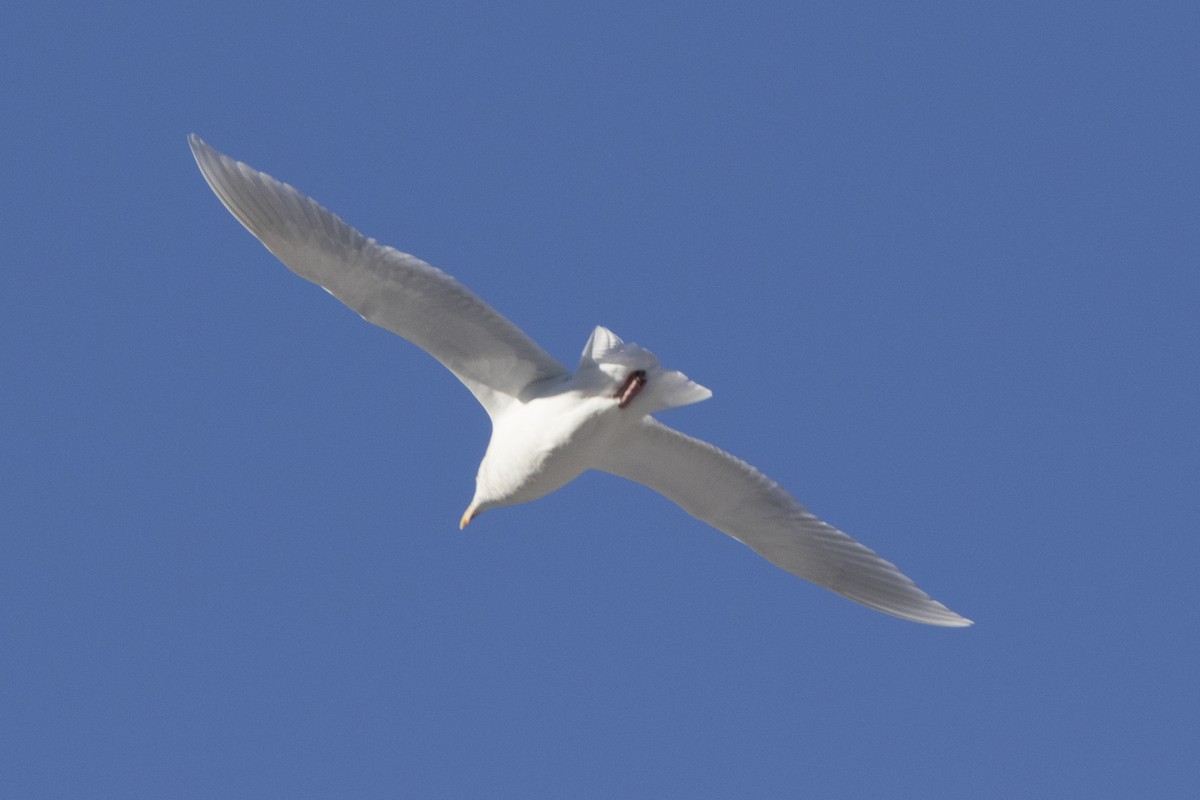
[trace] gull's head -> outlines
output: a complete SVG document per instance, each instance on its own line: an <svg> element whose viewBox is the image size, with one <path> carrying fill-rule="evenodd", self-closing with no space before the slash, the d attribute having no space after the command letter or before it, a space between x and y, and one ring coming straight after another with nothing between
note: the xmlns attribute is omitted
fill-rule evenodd
<svg viewBox="0 0 1200 800"><path fill-rule="evenodd" d="M464 512L460 521L460 530L464 529L480 511L477 503L473 501Z"/></svg>
<svg viewBox="0 0 1200 800"><path fill-rule="evenodd" d="M460 530L464 529L470 522L487 510L505 504L496 502L486 499L481 499L477 496L471 503L463 513L460 522Z"/></svg>
<svg viewBox="0 0 1200 800"><path fill-rule="evenodd" d="M481 492L477 491L471 503L463 513L460 520L460 530L465 529L471 522L485 511L499 505L486 496L481 496Z"/></svg>

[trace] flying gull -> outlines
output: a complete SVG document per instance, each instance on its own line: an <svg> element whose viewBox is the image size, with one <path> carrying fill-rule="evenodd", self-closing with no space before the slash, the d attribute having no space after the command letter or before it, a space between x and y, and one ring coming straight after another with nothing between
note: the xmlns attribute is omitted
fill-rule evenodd
<svg viewBox="0 0 1200 800"><path fill-rule="evenodd" d="M777 566L868 607L914 622L961 628L973 623L930 597L886 559L811 514L781 487L750 465L708 443L686 435L654 419L652 413L705 400L712 393L679 372L662 368L654 354L598 325L591 334L574 374L557 362L523 332L452 277L414 257L366 237L293 187L220 153L193 134L188 138L200 171L226 208L291 270L328 291L368 321L396 333L431 354L465 384L491 417L492 435L477 474L475 494L459 521L462 528L487 509L537 500L592 468L642 483L671 499L688 513L740 541Z"/></svg>

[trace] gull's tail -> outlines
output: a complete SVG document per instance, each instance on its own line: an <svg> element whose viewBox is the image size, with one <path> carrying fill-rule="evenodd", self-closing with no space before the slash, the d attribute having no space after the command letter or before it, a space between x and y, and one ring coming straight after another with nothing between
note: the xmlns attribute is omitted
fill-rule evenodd
<svg viewBox="0 0 1200 800"><path fill-rule="evenodd" d="M620 386L633 371L645 370L645 384L630 406L643 414L695 403L709 398L713 394L710 390L690 380L681 372L663 369L653 353L633 343L625 343L614 332L597 325L585 346L579 365L580 372L596 370L612 382L614 388Z"/></svg>

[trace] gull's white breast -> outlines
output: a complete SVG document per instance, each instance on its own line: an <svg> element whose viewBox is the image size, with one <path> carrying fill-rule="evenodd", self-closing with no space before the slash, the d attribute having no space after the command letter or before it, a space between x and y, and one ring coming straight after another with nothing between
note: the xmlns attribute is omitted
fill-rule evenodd
<svg viewBox="0 0 1200 800"><path fill-rule="evenodd" d="M493 432L477 476L477 499L487 498L477 509L530 502L562 487L598 462L598 454L604 451L620 425L636 421L641 415L631 415L618 408L617 400L607 393L596 393L568 378L545 393L524 402L512 404L493 420Z"/></svg>

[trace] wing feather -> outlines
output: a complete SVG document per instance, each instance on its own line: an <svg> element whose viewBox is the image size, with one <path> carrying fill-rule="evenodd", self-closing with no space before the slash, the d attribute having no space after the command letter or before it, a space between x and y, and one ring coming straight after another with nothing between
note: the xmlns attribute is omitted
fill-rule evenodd
<svg viewBox="0 0 1200 800"><path fill-rule="evenodd" d="M973 624L926 594L892 564L846 534L819 520L772 480L748 464L710 444L678 432L648 416L638 426L627 430L605 453L598 469L644 484L671 499L691 515L728 534L784 570L811 581L866 606L905 619L932 625L959 627Z"/></svg>
<svg viewBox="0 0 1200 800"><path fill-rule="evenodd" d="M465 384L492 416L513 398L520 397L530 384L567 375L567 370L513 324L455 279L413 256L367 238L312 199L272 177L221 154L192 133L188 140L204 178L228 210L285 265L302 277L321 286L367 320L401 336L431 354Z"/></svg>

